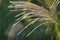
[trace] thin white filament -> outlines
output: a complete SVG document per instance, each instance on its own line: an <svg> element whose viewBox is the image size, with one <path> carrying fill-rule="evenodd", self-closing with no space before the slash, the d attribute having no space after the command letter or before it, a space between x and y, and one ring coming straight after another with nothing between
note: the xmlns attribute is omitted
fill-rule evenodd
<svg viewBox="0 0 60 40"><path fill-rule="evenodd" d="M18 35L22 33L21 32L25 30L28 26L36 22L39 18L37 18L31 22L21 30L18 34Z"/></svg>
<svg viewBox="0 0 60 40"><path fill-rule="evenodd" d="M34 28L31 32L30 32L25 36L27 37L32 33L39 27L47 23L52 23L50 22L47 22L43 23Z"/></svg>
<svg viewBox="0 0 60 40"><path fill-rule="evenodd" d="M17 23L14 24L13 26L17 25L20 22L25 19L30 13L29 14L26 14L22 17L22 19L21 19L21 17L18 19L14 21L18 21ZM19 19L20 19L20 20ZM19 20L19 21L18 20Z"/></svg>

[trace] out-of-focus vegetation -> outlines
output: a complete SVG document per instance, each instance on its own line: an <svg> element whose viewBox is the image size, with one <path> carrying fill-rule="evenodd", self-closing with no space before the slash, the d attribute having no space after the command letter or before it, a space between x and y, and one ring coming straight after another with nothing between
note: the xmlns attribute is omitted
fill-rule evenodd
<svg viewBox="0 0 60 40"><path fill-rule="evenodd" d="M60 40L60 3L59 5L60 1L60 0L5 0L1 0L0 7L0 40ZM16 8L15 10L14 6L17 4L12 4L13 5L11 7L13 8L8 8L9 5L10 7L11 3L9 2L12 1L16 1L14 2L21 1L28 2L25 4L26 8L25 9L24 4L23 7L21 7L21 10ZM28 15L29 16L25 15L29 13L33 13L33 16L32 14ZM28 3L30 3L37 4L35 6L31 4ZM22 3L18 5L22 5L24 3L20 2ZM31 6L26 6L29 4ZM18 23L16 22L21 21ZM41 12L41 14L38 13ZM28 18L25 18L27 16ZM16 25L14 24L17 23ZM21 14L22 12L22 16ZM17 14L17 18L16 16ZM23 19L24 17L25 19Z"/></svg>

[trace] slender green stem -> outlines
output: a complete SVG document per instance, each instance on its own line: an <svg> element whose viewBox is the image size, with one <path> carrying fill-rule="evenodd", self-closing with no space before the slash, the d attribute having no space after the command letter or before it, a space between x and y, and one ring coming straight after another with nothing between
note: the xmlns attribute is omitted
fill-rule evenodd
<svg viewBox="0 0 60 40"><path fill-rule="evenodd" d="M55 28L57 37L56 40L60 40L60 32L58 28L59 27L57 23L55 23ZM56 20L58 18L56 15Z"/></svg>

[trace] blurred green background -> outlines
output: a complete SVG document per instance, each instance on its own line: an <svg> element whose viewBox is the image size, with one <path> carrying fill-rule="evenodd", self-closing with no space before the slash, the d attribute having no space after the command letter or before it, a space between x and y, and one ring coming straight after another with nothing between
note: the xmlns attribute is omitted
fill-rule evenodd
<svg viewBox="0 0 60 40"><path fill-rule="evenodd" d="M57 8L55 4L56 10L55 7L54 9L53 7L51 10L50 9L50 7L55 0L1 0L2 2L0 4L0 40L7 40L8 37L5 35L6 30L8 30L9 26L9 25L13 24L14 20L18 19L13 17L18 13L20 13L20 11L16 12L18 11L14 12L10 12L10 9L8 9L8 5L10 5L9 1L25 1L30 2L36 4L40 6L42 6L49 11L51 11L52 11L52 9L53 9L54 17L53 15L53 17L59 21L60 23L60 4L58 4ZM26 31L26 33L30 31L35 27L41 23L39 22L38 22L34 23L34 24L29 26L25 31L24 29L24 33L23 31L21 35L22 39L22 40L60 40L60 37L58 35L60 35L60 25L56 24L49 24L43 25L40 27L35 31L28 37L27 38L23 35ZM30 19L31 18L27 19L26 19L22 21L22 23L23 25L27 25L30 21L29 22ZM47 28L49 29L46 34L45 36L45 31ZM57 26L58 30L57 32L55 27ZM56 0L56 1L60 1L60 0ZM55 13L55 9L56 11ZM57 17L58 18L56 18L56 17ZM32 26L33 26L33 27L32 28ZM49 26L50 27L48 27L48 26ZM59 31L59 34L58 33ZM22 37L23 36L25 37ZM45 38L46 39L44 39L44 38Z"/></svg>

